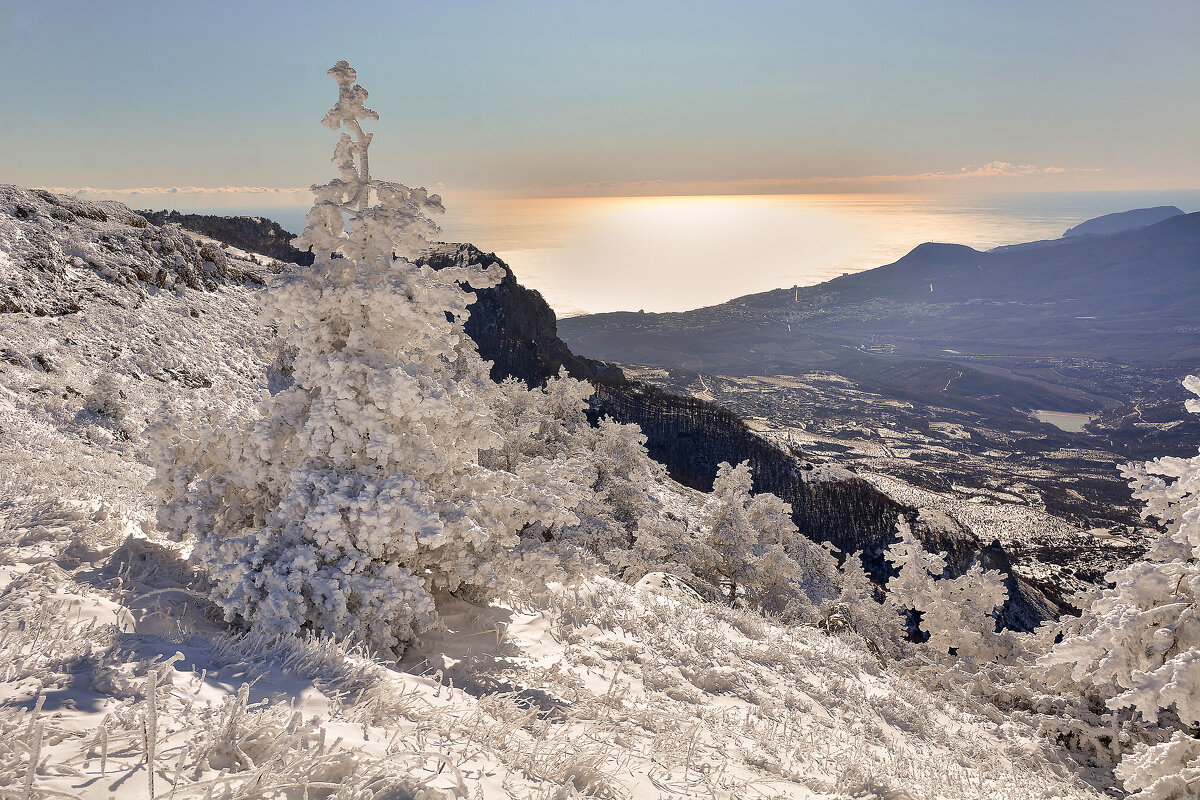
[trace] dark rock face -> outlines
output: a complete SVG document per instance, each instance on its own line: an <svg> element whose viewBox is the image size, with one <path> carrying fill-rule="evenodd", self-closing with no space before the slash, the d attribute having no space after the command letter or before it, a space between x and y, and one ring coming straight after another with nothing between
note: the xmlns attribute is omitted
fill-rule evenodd
<svg viewBox="0 0 1200 800"><path fill-rule="evenodd" d="M537 291L531 290L518 283L511 269L493 254L483 252L469 244L441 244L420 260L437 270L458 264L475 264L502 269L504 276L500 284L489 289L475 290L477 301L471 307L465 330L476 343L483 358L493 362L492 379L499 381L513 376L531 386L538 386L564 366L574 378L592 381L624 381L624 374L616 367L575 356L558 336L556 316Z"/></svg>
<svg viewBox="0 0 1200 800"><path fill-rule="evenodd" d="M167 223L179 224L184 229L193 231L247 251L271 257L281 261L307 266L313 264L314 256L310 251L302 251L292 246L291 242L296 235L285 230L277 223L269 219L258 217L182 214L177 211L143 211L137 212L152 224L160 226Z"/></svg>

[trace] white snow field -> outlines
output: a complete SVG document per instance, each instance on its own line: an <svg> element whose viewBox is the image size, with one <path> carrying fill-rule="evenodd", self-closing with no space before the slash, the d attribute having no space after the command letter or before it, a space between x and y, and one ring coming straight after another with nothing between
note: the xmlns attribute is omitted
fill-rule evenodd
<svg viewBox="0 0 1200 800"><path fill-rule="evenodd" d="M147 449L168 413L220 417L249 408L268 388L277 354L272 334L257 322L257 265L239 260L189 262L188 236L139 226L128 211L3 187L0 201L0 277L11 301L0 325L0 796L23 798L570 798L1078 798L1104 796L1077 777L1079 767L1020 718L1003 715L948 677L896 665L854 633L776 624L753 612L709 602L652 575L633 586L601 575L475 604L440 596L440 627L420 635L397 664L324 638L248 635L224 623L186 559L190 543L172 541L155 530ZM175 241L178 271L161 274L163 240ZM672 505L697 505L694 492L664 484ZM35 249L55 261L44 271L28 264ZM30 245L31 229L48 237Z"/></svg>

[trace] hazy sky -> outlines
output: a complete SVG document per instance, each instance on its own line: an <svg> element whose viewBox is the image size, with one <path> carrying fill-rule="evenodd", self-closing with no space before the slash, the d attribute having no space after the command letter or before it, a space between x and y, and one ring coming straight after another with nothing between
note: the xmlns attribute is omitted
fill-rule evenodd
<svg viewBox="0 0 1200 800"><path fill-rule="evenodd" d="M1004 189L1200 189L1200 1L1174 2L754 2L369 2L232 2L0 0L0 155L0 182L59 187L303 187L333 175L329 159L336 136L318 123L337 93L325 70L341 57L351 61L382 120L373 125L372 172L408 183L531 195L890 190L937 187Z"/></svg>

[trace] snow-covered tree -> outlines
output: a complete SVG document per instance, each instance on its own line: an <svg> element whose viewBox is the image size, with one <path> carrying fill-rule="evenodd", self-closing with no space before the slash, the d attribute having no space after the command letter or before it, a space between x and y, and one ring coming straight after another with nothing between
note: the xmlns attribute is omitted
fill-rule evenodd
<svg viewBox="0 0 1200 800"><path fill-rule="evenodd" d="M811 619L813 604L838 596L840 582L836 564L829 551L800 534L790 516L791 507L771 493L751 494L752 476L748 461L734 467L725 462L719 465L711 498L705 507L703 548L708 557L699 570L713 583L726 588L728 602L737 603L739 588L744 599L752 606L791 619Z"/></svg>
<svg viewBox="0 0 1200 800"><path fill-rule="evenodd" d="M703 545L695 535L686 528L686 521L674 517L658 509L640 517L632 531L632 544L625 548L614 548L607 553L608 560L627 582L635 582L650 572L665 572L676 576L688 583L698 586L702 585L695 574L695 567L704 561Z"/></svg>
<svg viewBox="0 0 1200 800"><path fill-rule="evenodd" d="M666 519L656 491L666 479L666 468L648 456L645 437L636 425L618 423L606 417L594 427L588 423L587 402L593 391L589 384L573 379L563 371L532 392L519 381L505 381L494 404L502 435L499 448L484 453L484 463L506 469L540 484L554 485L561 502L577 518L575 523L554 531L555 549L562 553L564 545L591 552L597 559L617 569L633 581L646 571L664 569L664 564L656 559L660 545L653 542L661 535L664 551L679 554L687 534L678 522ZM687 558L677 562L686 577L693 559Z"/></svg>
<svg viewBox="0 0 1200 800"><path fill-rule="evenodd" d="M900 613L920 612L922 629L928 634L928 645L942 652L954 651L961 658L990 659L1009 649L1008 637L997 634L995 614L1008 598L1002 575L997 570L985 570L977 562L965 574L953 579L943 577L947 562L943 555L928 552L916 538L906 519L901 515L896 526L900 538L885 551L884 559L898 569L898 574L887 583L888 603Z"/></svg>
<svg viewBox="0 0 1200 800"><path fill-rule="evenodd" d="M1143 517L1156 519L1162 528L1143 560L1105 575L1107 586L1095 591L1081 616L1057 626L1061 641L1039 660L1043 678L1055 691L1077 693L1092 706L1138 711L1142 723L1166 729L1185 727L1195 736L1200 727L1200 454L1191 458L1160 458L1144 464L1127 465L1122 472L1130 480L1134 497L1145 502ZM1123 761L1119 770L1130 789L1141 789L1139 797L1193 797L1200 791L1200 749L1178 734L1169 741L1145 747ZM1121 751L1129 740L1128 730L1123 737L1109 737L1109 747ZM1200 396L1200 378L1189 375L1183 385ZM1200 401L1188 400L1187 410L1200 414ZM1178 779L1185 769L1190 776L1181 784ZM1168 762L1177 764L1174 772L1164 766ZM1109 720L1114 732L1117 720Z"/></svg>
<svg viewBox="0 0 1200 800"><path fill-rule="evenodd" d="M996 570L984 570L980 563L976 563L960 577L933 582L934 592L928 603L922 608L924 627L930 633L929 646L948 651L952 648L959 657L980 660L990 660L1009 652L1009 636L996 630L997 624L996 614L1008 598L1001 573Z"/></svg>
<svg viewBox="0 0 1200 800"><path fill-rule="evenodd" d="M540 461L560 460L574 452L582 450L581 443L589 439L591 427L586 416L588 401L594 391L588 383L570 378L564 368L542 386L531 390L521 381L511 378L505 379L500 385L492 403L502 434L497 446L483 455L486 463L510 471L515 471L523 464Z"/></svg>
<svg viewBox="0 0 1200 800"><path fill-rule="evenodd" d="M883 592L871 579L864 567L861 554L849 553L840 566L841 580L840 595L822 604L819 627L831 633L849 630L859 635L873 652L882 657L898 654L906 633L902 620L891 605L881 602L876 598Z"/></svg>
<svg viewBox="0 0 1200 800"><path fill-rule="evenodd" d="M482 455L506 447L493 404L499 391L463 326L476 289L494 286L500 274L464 263L436 271L413 261L438 229L427 214L443 211L439 196L369 176L367 151L372 135L361 130L360 120L378 118L350 66L341 60L329 72L339 85L339 100L322 121L333 130L344 129L333 156L340 177L312 189L317 197L297 245L314 249L316 263L282 278L263 298L264 315L294 352L291 387L262 402L257 414L225 426L180 429L159 456L160 527L195 540L193 558L206 572L226 616L272 632L293 632L312 627L396 654L413 634L433 624L435 590L493 593L517 575L525 582L552 574L554 565L540 547L547 531L577 523L552 481L536 482Z"/></svg>
<svg viewBox="0 0 1200 800"><path fill-rule="evenodd" d="M587 445L596 469L596 478L593 488L598 502L592 516L596 546L626 548L632 545L639 521L649 515L662 515L661 505L651 492L666 479L666 468L649 457L646 447L647 438L637 425L622 424L605 417L600 420ZM607 528L613 531L606 541L602 531Z"/></svg>
<svg viewBox="0 0 1200 800"><path fill-rule="evenodd" d="M748 507L751 502L751 472L748 462L743 462L736 467L724 462L719 465L710 499L705 510L706 543L716 557L708 570L715 582L727 585L729 603L735 603L739 589L752 580L760 533L751 523Z"/></svg>
<svg viewBox="0 0 1200 800"><path fill-rule="evenodd" d="M942 578L946 565L946 559L941 554L931 553L917 540L908 521L901 514L897 521L898 539L885 551L884 558L898 573L887 582L888 600L899 609L919 610L928 603L934 580Z"/></svg>
<svg viewBox="0 0 1200 800"><path fill-rule="evenodd" d="M1168 741L1153 746L1143 745L1119 764L1115 770L1116 776L1121 779L1126 790L1135 792L1129 796L1141 800L1192 800L1200 795L1200 737L1176 731Z"/></svg>

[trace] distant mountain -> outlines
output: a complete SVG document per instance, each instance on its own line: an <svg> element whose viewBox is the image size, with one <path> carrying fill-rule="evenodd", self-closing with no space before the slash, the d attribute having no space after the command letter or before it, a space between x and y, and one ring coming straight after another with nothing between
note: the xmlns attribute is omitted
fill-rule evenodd
<svg viewBox="0 0 1200 800"><path fill-rule="evenodd" d="M925 243L894 263L813 286L774 290L683 313L652 314L621 312L563 319L558 332L575 353L626 365L660 368L664 384L712 399L738 414L758 416L781 430L797 429L804 448L839 442L848 461L872 474L885 472L947 496L970 496L969 487L989 487L1023 479L1036 482L1036 503L1078 526L1079 535L1046 546L1014 537L1029 575L1044 558L1075 575L1104 573L1091 557L1124 537L1088 543L1088 530L1132 532L1139 521L1117 467L1124 460L1194 453L1200 426L1184 412L1181 379L1200 365L1200 214L1177 214L1152 225L1107 235L1071 237L1030 246L980 252L962 245ZM1093 418L1084 433L1066 433L1032 418L1032 410L1087 413ZM811 388L832 376L847 386L840 394ZM813 396L845 405L842 411L813 406ZM974 531L986 541L987 525ZM943 433L961 429L960 439Z"/></svg>
<svg viewBox="0 0 1200 800"><path fill-rule="evenodd" d="M1160 206L1156 207L1137 209L1105 215L1088 220L1067 230L1062 237L1096 235L1105 235L1147 226L1184 213L1181 209L1174 206Z"/></svg>
<svg viewBox="0 0 1200 800"><path fill-rule="evenodd" d="M1013 248L982 252L960 245L924 243L893 264L811 286L777 290L737 298L720 305L682 313L650 314L622 312L570 318L559 323L564 340L576 351L592 358L735 375L785 374L804 369L825 369L860 379L895 395L917 400L927 396L1010 415L1014 407L1086 411L1125 401L1132 395L1122 380L1094 373L1099 363L1178 373L1200 362L1200 213L1175 215L1154 225L1104 236L1070 237L1029 249ZM1045 366L1054 360L1073 362L1069 369L1049 370Z"/></svg>

